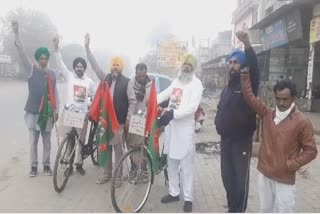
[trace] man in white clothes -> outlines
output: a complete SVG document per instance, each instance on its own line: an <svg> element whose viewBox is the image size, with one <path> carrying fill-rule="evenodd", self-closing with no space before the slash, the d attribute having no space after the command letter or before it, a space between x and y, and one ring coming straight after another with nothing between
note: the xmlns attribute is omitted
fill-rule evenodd
<svg viewBox="0 0 320 214"><path fill-rule="evenodd" d="M161 203L169 203L179 200L180 186L183 188L184 200L184 212L192 212L193 190L193 171L194 149L194 115L200 103L203 90L202 82L195 76L194 71L197 65L197 59L192 55L187 53L184 57L181 71L178 76L167 89L158 95L158 103L161 103L169 99L169 103L168 108L164 109L161 117L159 121L159 126L165 126L165 140L167 149L168 159L169 191L169 195L165 196L161 199ZM180 181L179 176L179 169L180 167L183 183L179 185Z"/></svg>
<svg viewBox="0 0 320 214"><path fill-rule="evenodd" d="M73 60L73 67L75 72L70 71L63 62L61 54L59 50L59 38L55 37L53 40L55 57L58 69L63 75L67 82L67 90L65 93L65 104L69 105L73 104L76 108L84 110L88 109L89 105L88 95L93 95L95 92L95 87L93 82L90 78L85 75L85 71L87 66L85 59L79 57ZM76 159L75 163L77 171L82 175L85 175L85 172L82 166L83 162L81 154L81 146L79 143L76 149ZM80 135L80 141L84 143L87 131L88 120L84 124L83 129L76 129L78 134ZM61 124L62 133L66 133L70 131L71 127L66 127ZM72 167L69 172L72 173L73 169Z"/></svg>

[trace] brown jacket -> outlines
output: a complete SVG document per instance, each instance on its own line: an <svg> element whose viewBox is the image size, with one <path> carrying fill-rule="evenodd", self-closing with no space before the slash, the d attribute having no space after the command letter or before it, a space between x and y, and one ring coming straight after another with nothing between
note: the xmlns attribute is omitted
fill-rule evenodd
<svg viewBox="0 0 320 214"><path fill-rule="evenodd" d="M262 143L260 147L258 158L258 170L265 176L276 181L287 184L295 184L295 173L300 167L312 161L317 156L317 148L315 143L313 127L311 123L307 117L295 107L292 110L288 117L277 125L274 124L275 110L268 108L263 102L256 98L252 92L249 73L241 73L241 85L244 98L248 104L259 116L262 120Z"/></svg>

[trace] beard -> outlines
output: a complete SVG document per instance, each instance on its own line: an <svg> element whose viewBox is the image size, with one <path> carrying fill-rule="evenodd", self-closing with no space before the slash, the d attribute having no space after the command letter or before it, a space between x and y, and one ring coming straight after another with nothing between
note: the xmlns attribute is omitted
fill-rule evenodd
<svg viewBox="0 0 320 214"><path fill-rule="evenodd" d="M84 73L85 72L79 71L75 71L76 75L80 78L83 77Z"/></svg>
<svg viewBox="0 0 320 214"><path fill-rule="evenodd" d="M234 70L230 70L229 72L230 80L240 78L240 72Z"/></svg>
<svg viewBox="0 0 320 214"><path fill-rule="evenodd" d="M112 70L111 73L112 78L115 79L118 77L119 71L115 70Z"/></svg>
<svg viewBox="0 0 320 214"><path fill-rule="evenodd" d="M178 75L178 79L183 83L185 84L191 82L194 74L194 72L189 72L181 71Z"/></svg>

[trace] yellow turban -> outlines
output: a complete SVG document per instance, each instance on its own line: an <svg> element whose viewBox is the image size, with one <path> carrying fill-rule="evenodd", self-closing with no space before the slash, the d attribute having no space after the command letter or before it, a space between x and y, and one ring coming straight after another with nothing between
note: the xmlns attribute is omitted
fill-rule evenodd
<svg viewBox="0 0 320 214"><path fill-rule="evenodd" d="M124 68L124 61L118 56L112 58L110 64L110 66L111 68L113 64L119 64L122 72Z"/></svg>
<svg viewBox="0 0 320 214"><path fill-rule="evenodd" d="M182 63L184 64L185 63L189 63L193 66L194 70L197 66L197 59L191 54L186 54L185 56L184 54L183 61Z"/></svg>

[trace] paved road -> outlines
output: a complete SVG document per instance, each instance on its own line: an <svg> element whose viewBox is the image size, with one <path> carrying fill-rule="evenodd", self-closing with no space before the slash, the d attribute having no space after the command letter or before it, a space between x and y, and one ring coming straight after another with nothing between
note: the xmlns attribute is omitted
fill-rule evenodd
<svg viewBox="0 0 320 214"><path fill-rule="evenodd" d="M33 179L28 177L29 168L28 135L23 118L24 113L23 109L27 93L27 85L23 82L0 81L0 104L1 108L0 115L1 120L0 125L1 146L0 153L0 212L114 212L111 204L109 184L98 185L94 182L102 170L92 165L89 159L84 163L87 174L83 177L76 173L71 177L63 193L57 194L53 189L52 178L44 175L40 166L39 175ZM196 154L196 164L194 212L225 212L225 195L220 176L220 162L218 156ZM310 167L311 179L304 179L298 176L297 185L297 212L320 212L320 161L318 157ZM163 206L160 202L160 198L167 193L167 188L164 184L164 177L161 173L156 178L148 201L142 211L147 212L182 212L183 201ZM205 99L208 117L202 132L197 137L197 142L204 141L218 141L219 139L214 130L213 121L215 104L213 100ZM259 207L257 188L257 182L256 159L252 159L250 189L248 208L248 212L259 212ZM57 149L56 142L53 137L52 146L52 163ZM42 153L41 140L39 146L40 158ZM63 85L59 84L60 92L64 89Z"/></svg>

